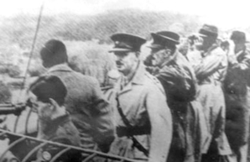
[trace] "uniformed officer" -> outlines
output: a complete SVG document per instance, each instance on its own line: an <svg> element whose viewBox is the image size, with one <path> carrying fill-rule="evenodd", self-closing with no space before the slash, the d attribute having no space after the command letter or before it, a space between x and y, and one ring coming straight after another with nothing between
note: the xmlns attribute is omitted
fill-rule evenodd
<svg viewBox="0 0 250 162"><path fill-rule="evenodd" d="M225 51L223 51L217 41L218 33L218 29L216 26L204 24L199 32L202 36L203 42L197 48L201 59L196 61L193 65L198 81L199 86L198 99L202 105L207 125L209 131L210 139L207 144L208 150L205 151L205 155L203 156L202 161L220 161L229 160L229 158L232 153L231 149L229 145L228 140L225 134L225 102L224 95L222 89L222 84L225 78L227 69L227 56Z"/></svg>
<svg viewBox="0 0 250 162"><path fill-rule="evenodd" d="M122 33L111 35L111 38L114 42L114 48L109 52L113 52L116 58L116 63L118 71L122 74L117 83L114 90L116 95L114 98L114 103L116 107L114 108L117 137L111 148L111 153L139 160L146 160L152 162L165 162L167 158L172 137L172 120L170 111L166 103L166 97L163 89L158 80L147 72L143 64L139 59L141 45L145 43L146 40L138 36Z"/></svg>
<svg viewBox="0 0 250 162"><path fill-rule="evenodd" d="M45 76L56 76L60 78L65 86L67 90L67 95L65 99L65 106L71 117L74 124L78 129L80 133L81 139L81 147L86 148L92 149L95 147L95 143L97 143L100 149L105 152L109 151L109 147L114 138L114 125L112 117L112 109L110 104L104 99L98 82L95 78L88 76L83 75L80 73L73 71L67 64L68 60L67 51L65 45L61 41L52 39L45 43L44 47L41 49L40 53L42 61L44 67L48 69Z"/></svg>
<svg viewBox="0 0 250 162"><path fill-rule="evenodd" d="M159 31L161 32L152 33L153 42L150 46L151 50L152 64L157 70L153 70L154 75L159 79L164 88L167 95L167 102L171 110L173 118L174 126L174 132L173 139L170 151L170 155L168 161L178 162L189 161L199 161L201 157L202 147L206 139L206 128L204 119L203 114L201 111L201 105L195 100L196 94L196 78L193 69L190 64L182 54L178 52L177 45L180 39L179 35L173 32L169 31Z"/></svg>

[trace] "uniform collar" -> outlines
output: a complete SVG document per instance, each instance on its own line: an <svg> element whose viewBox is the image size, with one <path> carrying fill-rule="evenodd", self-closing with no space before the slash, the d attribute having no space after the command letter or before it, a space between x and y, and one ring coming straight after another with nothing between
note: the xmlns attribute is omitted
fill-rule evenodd
<svg viewBox="0 0 250 162"><path fill-rule="evenodd" d="M48 71L48 73L56 71L72 71L72 69L65 63L63 64L59 64L52 67L48 69L47 73Z"/></svg>

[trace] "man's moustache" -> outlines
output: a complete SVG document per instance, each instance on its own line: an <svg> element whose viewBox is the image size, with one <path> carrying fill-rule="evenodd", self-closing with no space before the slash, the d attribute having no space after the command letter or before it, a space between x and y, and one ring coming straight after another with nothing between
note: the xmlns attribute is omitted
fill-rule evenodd
<svg viewBox="0 0 250 162"><path fill-rule="evenodd" d="M116 61L116 64L119 65L123 65L123 63L119 61Z"/></svg>

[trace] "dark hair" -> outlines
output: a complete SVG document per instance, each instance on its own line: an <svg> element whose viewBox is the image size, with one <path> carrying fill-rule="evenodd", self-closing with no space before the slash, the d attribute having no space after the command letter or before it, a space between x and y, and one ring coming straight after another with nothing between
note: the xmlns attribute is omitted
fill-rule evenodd
<svg viewBox="0 0 250 162"><path fill-rule="evenodd" d="M36 95L38 100L43 102L46 103L50 103L50 98L54 99L61 107L64 104L65 98L67 94L67 90L65 86L61 80L56 76L46 76L48 77L43 77L39 78L36 82L31 85L30 90L32 93Z"/></svg>
<svg viewBox="0 0 250 162"><path fill-rule="evenodd" d="M58 40L52 39L48 41L47 41L44 46L41 50L40 53L43 60L43 61L52 63L53 64L58 64L68 62L68 57L66 47L63 42L62 42Z"/></svg>

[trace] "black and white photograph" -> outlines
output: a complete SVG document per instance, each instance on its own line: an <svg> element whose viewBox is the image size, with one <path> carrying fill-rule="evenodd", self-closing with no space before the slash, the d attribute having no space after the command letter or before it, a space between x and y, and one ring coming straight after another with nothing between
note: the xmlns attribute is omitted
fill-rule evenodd
<svg viewBox="0 0 250 162"><path fill-rule="evenodd" d="M13 0L2 0L0 4L0 162L250 162L250 1L244 0L173 0Z"/></svg>

